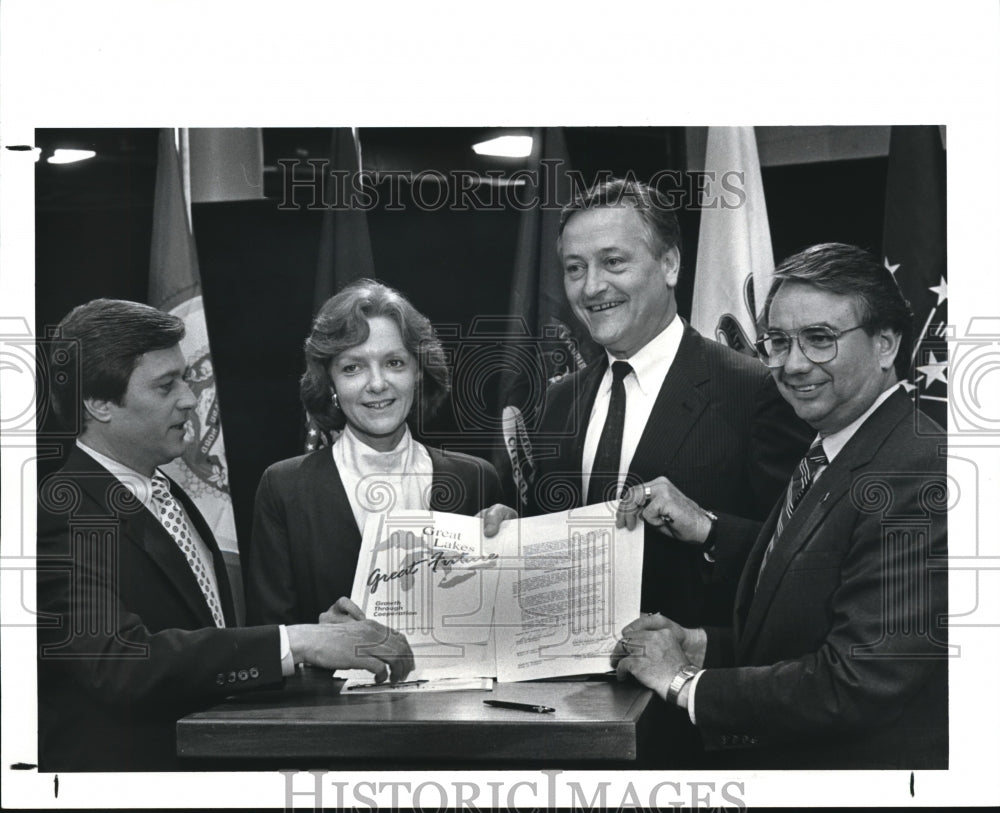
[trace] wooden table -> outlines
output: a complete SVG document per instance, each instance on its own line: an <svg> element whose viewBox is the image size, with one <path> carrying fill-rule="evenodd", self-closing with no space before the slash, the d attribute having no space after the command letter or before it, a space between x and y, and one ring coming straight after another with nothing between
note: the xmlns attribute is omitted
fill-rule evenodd
<svg viewBox="0 0 1000 813"><path fill-rule="evenodd" d="M243 763L307 766L370 767L373 760L388 768L451 767L537 767L541 765L637 767L646 727L641 724L654 695L636 683L604 679L495 684L493 692L482 691L360 694L340 693L341 682L318 670L308 670L288 679L285 689L241 695L208 710L183 717L177 724L178 754L211 769ZM554 707L556 713L532 713L484 706L484 699L511 700Z"/></svg>

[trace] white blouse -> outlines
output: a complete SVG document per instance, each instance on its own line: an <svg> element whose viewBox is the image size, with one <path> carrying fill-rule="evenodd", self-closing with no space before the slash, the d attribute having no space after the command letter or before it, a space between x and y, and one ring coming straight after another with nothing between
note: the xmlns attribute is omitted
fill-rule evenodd
<svg viewBox="0 0 1000 813"><path fill-rule="evenodd" d="M426 448L412 438L408 426L400 441L393 450L386 452L377 451L358 439L348 425L332 446L332 453L343 483L359 529L363 534L368 515L402 509L429 510L433 476L433 465Z"/></svg>

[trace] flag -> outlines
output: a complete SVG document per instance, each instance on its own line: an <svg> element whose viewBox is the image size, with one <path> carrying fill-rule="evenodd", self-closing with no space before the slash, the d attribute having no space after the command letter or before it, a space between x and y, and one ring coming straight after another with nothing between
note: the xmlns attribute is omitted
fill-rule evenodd
<svg viewBox="0 0 1000 813"><path fill-rule="evenodd" d="M327 182L338 186L331 199L332 206L325 212L321 229L314 297L314 314L334 294L350 282L367 277L375 278L375 266L366 212L364 208L353 205L351 194L355 184L361 180L361 155L360 142L354 129L349 127L333 128ZM306 452L330 445L335 438L307 415L305 447Z"/></svg>
<svg viewBox="0 0 1000 813"><path fill-rule="evenodd" d="M190 441L181 457L161 468L184 488L208 523L228 562L238 561L238 545L232 506L219 405L203 302L197 254L191 224L189 200L190 178L182 158L186 150L186 131L167 128L160 130L154 204L149 286L149 303L184 320L186 331L181 347L189 367L189 384L198 400L189 424Z"/></svg>
<svg viewBox="0 0 1000 813"><path fill-rule="evenodd" d="M754 343L759 333L758 319L773 277L774 262L754 127L708 127L705 165L713 189L703 195L691 320L692 326L702 334L746 354L755 355ZM732 187L742 192L719 193Z"/></svg>
<svg viewBox="0 0 1000 813"><path fill-rule="evenodd" d="M562 279L563 273L556 246L562 205L570 201L575 190L571 183L569 157L562 128L535 128L527 176L529 188L518 193L518 199L536 203L522 212L517 243L509 313L513 319L507 344L500 389L505 453L494 460L507 483L512 481L518 506L524 506L534 475L534 453L527 436L539 420L546 385L562 376L583 368L598 355L599 349L591 340L585 327L577 321L566 299Z"/></svg>
<svg viewBox="0 0 1000 813"><path fill-rule="evenodd" d="M351 281L374 276L375 267L366 211L359 206L352 205L351 189L361 178L361 150L356 131L349 127L333 128L327 182L337 186L331 206L324 214L321 231L314 299L314 313L330 297ZM330 172L339 173L331 177Z"/></svg>
<svg viewBox="0 0 1000 813"><path fill-rule="evenodd" d="M947 302L946 161L941 129L937 126L892 126L890 139L883 239L884 265L891 271L914 312L915 320L914 346L911 359L912 379L907 386L922 410L943 426L947 426L948 359L946 334Z"/></svg>

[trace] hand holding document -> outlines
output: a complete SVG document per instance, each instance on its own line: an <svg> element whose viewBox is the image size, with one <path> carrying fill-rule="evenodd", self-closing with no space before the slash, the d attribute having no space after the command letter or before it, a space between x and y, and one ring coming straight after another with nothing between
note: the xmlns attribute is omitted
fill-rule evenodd
<svg viewBox="0 0 1000 813"><path fill-rule="evenodd" d="M643 553L642 529L615 528L615 504L607 503L544 516L505 522L495 538L484 538L480 519L425 511L404 511L372 516L366 526L351 598L367 616L407 635L417 664L411 679L494 677L501 681L527 680L607 671L620 627L638 615Z"/></svg>

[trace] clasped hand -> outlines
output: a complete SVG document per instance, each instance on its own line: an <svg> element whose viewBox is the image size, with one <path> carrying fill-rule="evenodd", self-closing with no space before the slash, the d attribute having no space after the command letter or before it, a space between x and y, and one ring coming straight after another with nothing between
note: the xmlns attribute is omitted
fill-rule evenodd
<svg viewBox="0 0 1000 813"><path fill-rule="evenodd" d="M707 638L704 629L688 629L659 614L643 615L622 629L622 639L618 642L612 655L612 664L620 681L630 674L665 700L668 686L681 668L690 663L700 668L704 661Z"/></svg>

